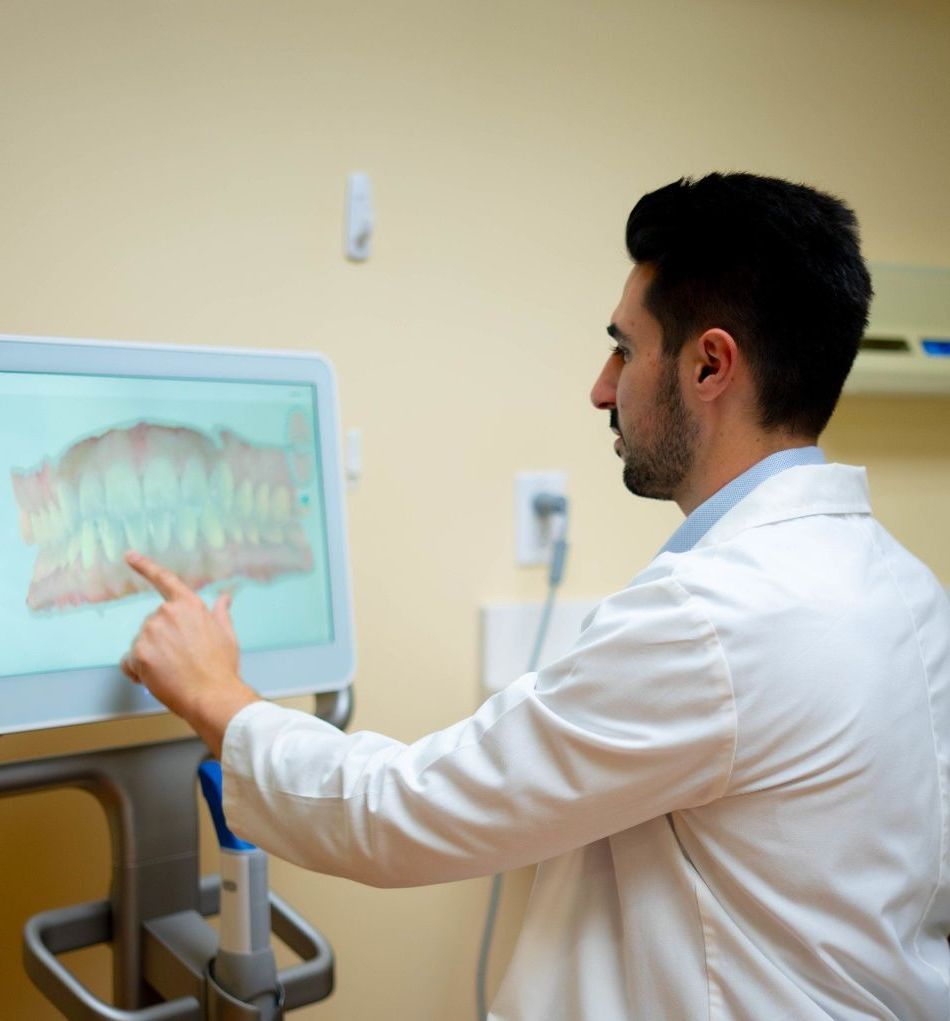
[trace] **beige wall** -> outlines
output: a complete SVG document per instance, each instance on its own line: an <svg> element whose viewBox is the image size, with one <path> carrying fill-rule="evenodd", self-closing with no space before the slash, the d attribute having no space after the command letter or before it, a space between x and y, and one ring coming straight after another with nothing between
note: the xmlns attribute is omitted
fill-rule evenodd
<svg viewBox="0 0 950 1021"><path fill-rule="evenodd" d="M587 389L607 350L603 329L627 269L621 228L638 195L683 174L743 168L805 180L842 194L857 207L870 259L950 265L950 9L943 3L837 0L631 0L361 3L308 0L1 0L0 10L0 331L227 345L302 347L325 351L339 370L344 423L365 433L365 479L349 500L359 651L356 725L410 739L470 712L477 699L477 606L485 600L541 597L543 575L513 566L512 477L518 469L559 468L569 473L574 512L568 596L592 596L618 587L644 563L680 519L674 507L631 500L622 489L604 417L587 406ZM380 892L273 863L274 886L332 938L339 955L337 994L297 1017L418 1019L471 1017L472 977L488 882ZM3 1017L55 1018L20 973L17 932L27 914L104 894L108 875L106 827L89 796L68 792L0 802L0 976ZM941 523L950 519L950 401L847 401L826 435L831 457L868 464L880 517L950 583L950 547ZM0 758L9 759L182 733L174 720L151 720L0 739ZM357 168L373 175L379 217L374 259L364 266L341 257L344 176ZM498 955L503 958L529 878L513 878ZM76 967L101 990L105 954L84 954Z"/></svg>

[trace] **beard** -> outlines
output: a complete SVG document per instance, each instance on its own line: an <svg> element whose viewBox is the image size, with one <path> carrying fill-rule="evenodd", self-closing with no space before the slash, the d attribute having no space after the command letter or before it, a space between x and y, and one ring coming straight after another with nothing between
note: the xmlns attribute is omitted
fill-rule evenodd
<svg viewBox="0 0 950 1021"><path fill-rule="evenodd" d="M669 359L658 384L651 441L644 440L631 446L623 435L620 455L624 460L623 480L625 486L633 495L662 500L672 500L694 464L698 425L683 401L678 382L676 359ZM611 414L612 424L617 428L616 409Z"/></svg>

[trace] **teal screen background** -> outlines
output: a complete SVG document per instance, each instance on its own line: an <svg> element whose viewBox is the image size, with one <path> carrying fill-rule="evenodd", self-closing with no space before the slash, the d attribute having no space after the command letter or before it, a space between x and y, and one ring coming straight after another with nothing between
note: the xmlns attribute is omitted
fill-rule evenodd
<svg viewBox="0 0 950 1021"><path fill-rule="evenodd" d="M57 462L63 452L81 439L142 422L196 429L215 439L219 429L228 429L252 444L278 445L294 455L311 458L311 479L297 488L296 497L303 513L300 522L310 543L315 567L310 573L281 575L266 583L240 578L207 586L200 593L210 605L222 587L235 589L232 616L242 650L251 651L327 644L334 639L315 389L308 385L1 372L0 377L0 663L0 677L118 664L147 615L161 602L157 594L144 593L109 602L33 613L25 603L38 547L23 542L10 472L36 469L45 458ZM288 437L290 414L306 422L312 441L300 440L304 430L296 430L293 444Z"/></svg>

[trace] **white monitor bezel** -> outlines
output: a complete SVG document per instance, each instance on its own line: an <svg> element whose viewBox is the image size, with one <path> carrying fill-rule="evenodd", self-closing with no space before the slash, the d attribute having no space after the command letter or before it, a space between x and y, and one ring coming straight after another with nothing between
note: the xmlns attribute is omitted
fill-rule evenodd
<svg viewBox="0 0 950 1021"><path fill-rule="evenodd" d="M353 624L336 377L330 362L320 354L300 351L181 346L118 341L0 334L0 372L25 372L149 378L277 383L315 387L333 624L333 639L329 644L242 652L241 671L244 680L268 699L337 691L350 685L355 668ZM0 677L0 734L34 730L158 713L166 711L142 686L133 685L116 666L63 670Z"/></svg>

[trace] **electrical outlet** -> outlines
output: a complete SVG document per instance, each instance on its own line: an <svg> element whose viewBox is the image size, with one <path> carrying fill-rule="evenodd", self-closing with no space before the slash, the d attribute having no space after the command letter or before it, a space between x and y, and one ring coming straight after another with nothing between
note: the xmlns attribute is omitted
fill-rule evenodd
<svg viewBox="0 0 950 1021"><path fill-rule="evenodd" d="M546 564L550 560L553 536L550 518L538 515L534 510L533 501L538 494L545 493L567 496L567 473L554 471L517 472L515 481L516 562L522 566Z"/></svg>

